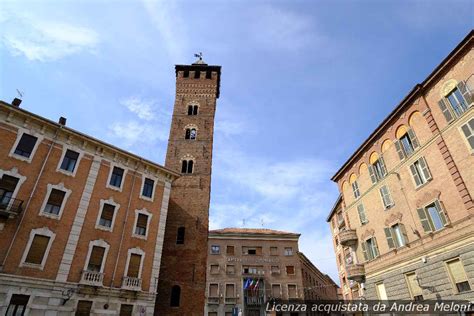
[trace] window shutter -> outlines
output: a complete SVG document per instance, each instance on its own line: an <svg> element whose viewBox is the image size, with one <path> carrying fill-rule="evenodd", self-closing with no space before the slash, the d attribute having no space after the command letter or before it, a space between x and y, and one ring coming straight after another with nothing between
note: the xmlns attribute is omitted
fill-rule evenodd
<svg viewBox="0 0 474 316"><path fill-rule="evenodd" d="M142 256L138 254L131 254L128 269L127 276L129 277L138 278L139 276L139 271L140 267L141 259Z"/></svg>
<svg viewBox="0 0 474 316"><path fill-rule="evenodd" d="M47 204L58 206L60 207L62 204L65 194L65 193L66 192L55 189L52 189L49 197L48 200Z"/></svg>
<svg viewBox="0 0 474 316"><path fill-rule="evenodd" d="M41 264L51 237L40 235L35 235L32 242L26 258L24 262L35 264Z"/></svg>
<svg viewBox="0 0 474 316"><path fill-rule="evenodd" d="M367 218L366 217L364 208L363 204L359 204L357 208L359 217L361 224L363 224L367 222Z"/></svg>
<svg viewBox="0 0 474 316"><path fill-rule="evenodd" d="M115 206L108 204L104 204L101 216L103 219L112 221L114 213Z"/></svg>
<svg viewBox="0 0 474 316"><path fill-rule="evenodd" d="M411 172L416 184L416 188L417 187L421 185L421 180L419 175L418 174L415 164L411 164L410 167Z"/></svg>
<svg viewBox="0 0 474 316"><path fill-rule="evenodd" d="M385 207L386 208L391 207L389 206L393 205L393 202L391 198L390 193L386 185L385 185L380 188L380 193L382 197L383 203Z"/></svg>
<svg viewBox="0 0 474 316"><path fill-rule="evenodd" d="M378 160L379 161L382 173L382 176L385 177L387 173L387 171L385 165L384 160L382 156L380 156Z"/></svg>
<svg viewBox="0 0 474 316"><path fill-rule="evenodd" d="M235 296L234 291L234 284L226 284L226 288L225 297L232 298Z"/></svg>
<svg viewBox="0 0 474 316"><path fill-rule="evenodd" d="M426 233L427 231L427 233L432 231L431 226L427 217L427 215L424 209L422 208L418 208L417 211L419 217L423 228Z"/></svg>
<svg viewBox="0 0 474 316"><path fill-rule="evenodd" d="M459 283L464 282L468 280L462 265L461 261L458 259L447 263L449 271L450 271L454 283Z"/></svg>
<svg viewBox="0 0 474 316"><path fill-rule="evenodd" d="M137 228L138 227L146 228L147 227L148 217L147 215L143 214L138 214L137 224Z"/></svg>
<svg viewBox="0 0 474 316"><path fill-rule="evenodd" d="M469 123L464 124L461 128L472 150L474 150L474 119L472 119L467 122Z"/></svg>
<svg viewBox="0 0 474 316"><path fill-rule="evenodd" d="M387 227L385 227L384 230L387 241L389 248L390 249L391 249L395 248L395 244L393 238L391 229Z"/></svg>
<svg viewBox="0 0 474 316"><path fill-rule="evenodd" d="M374 184L377 183L377 179L372 165L368 165L368 168L372 183Z"/></svg>
<svg viewBox="0 0 474 316"><path fill-rule="evenodd" d="M466 103L466 106L469 107L469 106L473 101L472 95L468 88L467 89L466 85L464 81L462 81L458 83L457 87L461 93Z"/></svg>
<svg viewBox="0 0 474 316"><path fill-rule="evenodd" d="M14 177L4 174L2 178L0 180L0 189L2 189L8 192L14 192L16 188L17 184L19 180L18 178Z"/></svg>
<svg viewBox="0 0 474 316"><path fill-rule="evenodd" d="M403 160L406 156L402 146L399 140L395 140L394 142L397 152L399 156L400 160Z"/></svg>
<svg viewBox="0 0 474 316"><path fill-rule="evenodd" d="M435 205L440 217L440 219L443 225L446 226L448 223L447 217L443 209L439 200L434 201Z"/></svg>
<svg viewBox="0 0 474 316"><path fill-rule="evenodd" d="M422 156L419 160L420 165L422 169L422 171L426 180L428 181L432 179L431 173L430 172L425 158L423 157Z"/></svg>
<svg viewBox="0 0 474 316"><path fill-rule="evenodd" d="M101 267L102 266L102 262L105 251L105 248L98 246L93 246L93 249L92 249L89 261L89 265L92 265L97 267Z"/></svg>
<svg viewBox="0 0 474 316"><path fill-rule="evenodd" d="M404 244L407 245L408 243L408 238L406 229L404 225L400 223L399 224L400 230L403 236L404 240Z"/></svg>
<svg viewBox="0 0 474 316"><path fill-rule="evenodd" d="M361 246L363 254L365 261L368 261L369 260L366 247L365 241L363 241L362 243L361 241Z"/></svg>
<svg viewBox="0 0 474 316"><path fill-rule="evenodd" d="M444 99L443 98L438 101L438 104L445 118L448 123L452 121L453 119L453 115L452 115L450 110Z"/></svg>
<svg viewBox="0 0 474 316"><path fill-rule="evenodd" d="M407 132L408 132L408 136L409 136L413 146L414 151L415 150L419 147L419 143L417 138L412 128L409 128Z"/></svg>
<svg viewBox="0 0 474 316"><path fill-rule="evenodd" d="M372 237L373 244L373 248L375 256L373 257L378 257L379 255L379 251L378 249L376 237Z"/></svg>

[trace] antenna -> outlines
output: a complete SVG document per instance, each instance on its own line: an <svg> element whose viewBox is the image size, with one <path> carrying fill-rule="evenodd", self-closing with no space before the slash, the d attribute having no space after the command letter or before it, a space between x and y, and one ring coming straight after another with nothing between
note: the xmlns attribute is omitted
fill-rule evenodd
<svg viewBox="0 0 474 316"><path fill-rule="evenodd" d="M245 227L246 219L244 218L242 219L243 227Z"/></svg>
<svg viewBox="0 0 474 316"><path fill-rule="evenodd" d="M264 226L264 221L262 217L261 222L262 229Z"/></svg>
<svg viewBox="0 0 474 316"><path fill-rule="evenodd" d="M16 89L18 95L21 99L23 96L25 94L18 89Z"/></svg>

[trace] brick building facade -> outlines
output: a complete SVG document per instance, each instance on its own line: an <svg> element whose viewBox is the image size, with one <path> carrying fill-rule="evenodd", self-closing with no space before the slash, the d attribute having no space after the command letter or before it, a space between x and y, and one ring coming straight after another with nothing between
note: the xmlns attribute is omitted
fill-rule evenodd
<svg viewBox="0 0 474 316"><path fill-rule="evenodd" d="M345 299L354 299L361 296L367 299L472 299L474 286L474 201L474 109L473 102L474 80L474 33L471 32L441 63L422 83L416 85L394 110L337 172L332 179L339 187L340 195L328 217L333 237L342 290Z"/></svg>

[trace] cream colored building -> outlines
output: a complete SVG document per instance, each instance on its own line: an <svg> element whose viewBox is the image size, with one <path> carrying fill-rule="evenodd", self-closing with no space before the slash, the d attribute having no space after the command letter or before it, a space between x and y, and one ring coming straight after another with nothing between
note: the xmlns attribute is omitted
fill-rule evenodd
<svg viewBox="0 0 474 316"><path fill-rule="evenodd" d="M474 112L473 100L474 82L474 34L472 31L433 71L422 83L417 84L335 174L332 179L338 185L340 195L328 217L333 237L344 299L355 299L361 296L367 299L474 299L474 293Z"/></svg>

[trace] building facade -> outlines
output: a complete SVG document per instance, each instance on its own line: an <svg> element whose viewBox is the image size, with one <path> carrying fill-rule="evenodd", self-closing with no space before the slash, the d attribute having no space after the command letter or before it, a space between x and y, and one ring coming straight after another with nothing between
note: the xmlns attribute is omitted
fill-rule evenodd
<svg viewBox="0 0 474 316"><path fill-rule="evenodd" d="M337 172L332 179L338 185L340 195L328 217L333 237L342 290L345 299L355 299L361 296L366 299L472 299L474 295L474 201L474 109L473 102L474 80L474 33L471 32L441 63L422 83L416 85L413 89Z"/></svg>
<svg viewBox="0 0 474 316"><path fill-rule="evenodd" d="M337 299L337 286L328 276L321 273L298 249L299 234L266 229L232 228L209 231L206 296L207 300L205 316L232 316L235 310L240 311L246 316L255 316L266 315L264 311L265 303L269 300Z"/></svg>

